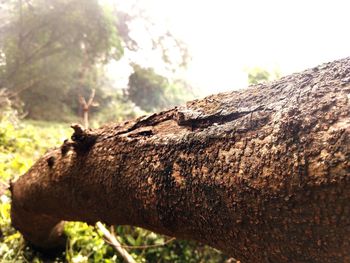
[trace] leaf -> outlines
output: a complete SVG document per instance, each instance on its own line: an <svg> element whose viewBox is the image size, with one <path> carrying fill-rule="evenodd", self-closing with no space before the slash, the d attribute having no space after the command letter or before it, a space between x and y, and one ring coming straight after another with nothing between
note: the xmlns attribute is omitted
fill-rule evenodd
<svg viewBox="0 0 350 263"><path fill-rule="evenodd" d="M136 240L130 235L126 235L125 237L129 244L135 246L136 244Z"/></svg>

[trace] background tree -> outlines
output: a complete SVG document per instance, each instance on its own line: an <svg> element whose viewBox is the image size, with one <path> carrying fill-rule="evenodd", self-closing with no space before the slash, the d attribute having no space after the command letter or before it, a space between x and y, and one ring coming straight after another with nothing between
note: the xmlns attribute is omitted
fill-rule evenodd
<svg viewBox="0 0 350 263"><path fill-rule="evenodd" d="M248 76L248 83L251 84L256 84L264 82L271 81L277 79L281 77L281 75L278 69L276 69L272 71L270 71L260 67L255 67L246 69Z"/></svg>
<svg viewBox="0 0 350 263"><path fill-rule="evenodd" d="M54 114L60 112L68 112L76 107L77 102L69 104L68 98L74 93L82 93L96 85L101 64L108 62L110 58L119 58L122 54L121 42L115 26L115 21L108 10L102 8L96 0L79 1L75 0L62 0L46 1L42 0L28 1L17 0L10 3L11 16L5 32L5 37L1 49L7 62L2 66L1 87L5 87L13 94L18 95L25 103L25 107L30 117L35 118L41 117L46 118L50 116L42 116L42 107L54 118L63 114Z"/></svg>
<svg viewBox="0 0 350 263"><path fill-rule="evenodd" d="M24 103L24 109L31 119L66 120L79 111L78 96L89 96L91 89L96 89L96 99L102 106L94 111L103 110L110 103L115 104L114 99L120 98L113 95L114 86L106 78L104 65L113 60L117 60L124 54L124 50L128 50L128 60L134 64L140 64L140 61L135 61L135 53L144 52L158 57L159 62L163 64L167 72L174 72L176 68L186 65L188 57L188 53L184 43L176 38L167 29L159 30L151 19L139 8L129 10L130 14L118 10L117 5L112 8L102 6L98 0L55 0L51 1L39 0L26 1L18 0L5 3L0 7L0 14L5 22L1 28L0 55L0 88L6 88L11 93L11 97L19 97ZM149 40L152 44L152 48L146 52L142 41L133 32L135 23L142 26L148 34ZM156 108L165 104L163 95L163 99L153 101L158 104L149 108ZM125 103L119 99L116 103ZM161 84L161 88L168 87ZM105 95L112 94L111 98ZM152 101L147 104L152 105Z"/></svg>
<svg viewBox="0 0 350 263"><path fill-rule="evenodd" d="M134 72L129 77L128 88L124 91L128 99L129 99L146 112L153 112L157 110L161 110L172 106L179 105L193 96L193 91L189 85L185 82L180 80L170 81L166 78L158 74L151 68L142 68L141 66L134 64L133 66Z"/></svg>
<svg viewBox="0 0 350 263"><path fill-rule="evenodd" d="M154 111L158 108L163 108L170 103L167 100L165 92L166 88L169 84L168 80L166 78L155 73L153 69L144 69L137 65L134 65L134 72L130 75L129 79L129 83L127 91L127 95L129 99L146 111Z"/></svg>

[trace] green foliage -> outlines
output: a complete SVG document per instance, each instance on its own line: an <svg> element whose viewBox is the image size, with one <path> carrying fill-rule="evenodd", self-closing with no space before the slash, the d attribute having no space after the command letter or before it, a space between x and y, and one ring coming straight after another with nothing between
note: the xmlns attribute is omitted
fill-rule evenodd
<svg viewBox="0 0 350 263"><path fill-rule="evenodd" d="M68 129L64 129L62 125L52 124L48 127L44 129L40 129L30 124L26 125L9 121L7 118L3 118L0 123L0 177L6 180L22 174L28 169L39 156L43 154L46 149L55 145L59 145L65 138L68 138Z"/></svg>
<svg viewBox="0 0 350 263"><path fill-rule="evenodd" d="M5 25L0 25L0 89L6 88L13 96L21 99L24 103L24 110L29 118L33 119L70 122L75 120L80 108L78 101L80 95L88 97L92 89L96 89L96 99L101 106L93 111L102 111L106 108L114 108L120 104L120 100L110 102L115 96L106 97L106 90L115 91L111 85L105 85L106 77L104 65L112 59L118 60L124 53L124 47L132 52L144 51L143 42L152 42L152 49L147 51L162 57L165 67L170 72L175 72L177 68L186 66L188 56L188 52L185 44L166 29L155 25L139 6L127 14L109 7L98 0L33 0L29 1L19 0L11 0L2 5L6 8L0 11L0 15L7 13ZM153 93L146 97L150 98L153 94L155 98L147 102L136 95L134 90L129 91L132 97L139 102L132 101L138 106L147 111L171 106L179 103L180 86L167 83L166 79L151 72L147 72L148 85L145 89L150 88ZM134 24L145 26L144 31L149 33L147 41L133 39L132 29ZM168 92L173 99L165 98ZM139 90L142 95L147 91ZM105 118L110 120L110 115Z"/></svg>
<svg viewBox="0 0 350 263"><path fill-rule="evenodd" d="M0 51L5 59L4 63L0 63L0 88L6 88L13 94L17 94L25 103L25 108L29 117L54 120L63 116L74 114L78 94L83 94L93 88L98 89L101 77L101 65L107 62L112 58L117 60L124 53L111 10L101 7L98 0L58 0L48 1L44 0L26 1L17 0L10 4L10 22L4 31L4 41L0 42ZM72 97L75 103L71 103Z"/></svg>
<svg viewBox="0 0 350 263"><path fill-rule="evenodd" d="M9 179L23 174L44 151L53 146L59 146L65 138L69 137L71 132L67 125L34 121L22 123L12 121L3 115L0 120L0 180L8 182ZM65 232L68 238L65 252L50 260L49 262L70 262L74 263L101 262L109 263L116 262L124 262L115 251L102 237L102 233L84 223L76 222L66 223ZM176 240L164 246L145 248L137 248L127 249L137 262L217 262L224 262L226 257L211 248L197 244L193 242ZM42 254L28 247L20 234L11 226L10 213L11 203L8 192L0 198L0 261L5 263L16 262L48 262L47 258ZM168 238L137 227L118 226L114 229L121 244L130 246L151 245L162 245Z"/></svg>
<svg viewBox="0 0 350 263"><path fill-rule="evenodd" d="M68 138L69 130L60 124L51 124L45 128L39 128L45 125L39 122L21 123L13 117L16 114L8 108L7 113L3 111L0 117L0 181L7 183L12 179L23 174L44 151L49 147L61 144L64 138ZM1 262L42 262L42 256L34 251L27 247L21 235L16 230L12 228L10 218L10 205L9 190L6 195L1 196L0 201L0 228L2 235L0 235L0 254Z"/></svg>
<svg viewBox="0 0 350 263"><path fill-rule="evenodd" d="M69 262L103 262L107 263L111 262L121 262L117 260L117 256L113 248L106 244L102 237L92 226L88 226L86 223L76 222L70 222L65 225L65 233L68 237L66 252L66 260Z"/></svg>
<svg viewBox="0 0 350 263"><path fill-rule="evenodd" d="M133 65L134 73L130 75L128 88L126 93L129 99L142 109L148 112L152 112L163 109L180 104L184 102L191 97L191 93L186 86L186 83L178 81L171 84L168 79L156 73L153 69L149 68L143 68L138 65Z"/></svg>
<svg viewBox="0 0 350 263"><path fill-rule="evenodd" d="M142 110L132 102L123 96L122 90L116 90L114 91L110 90L106 90L103 98L96 100L98 101L105 100L105 105L99 111L92 114L92 120L91 127L98 127L102 123L116 122L120 122L127 119L132 119L142 115L146 115L146 112Z"/></svg>
<svg viewBox="0 0 350 263"><path fill-rule="evenodd" d="M176 240L166 244L167 245L161 246L170 238L167 238L141 228L133 227L120 226L116 228L120 243L130 246L145 246L161 245L156 247L129 249L129 251L138 262L206 262L210 263L219 262L223 262L227 258L219 252L211 248L189 241Z"/></svg>
<svg viewBox="0 0 350 263"><path fill-rule="evenodd" d="M151 112L156 111L157 109L166 107L168 102L165 94L165 90L169 83L166 78L155 73L153 69L145 69L135 64L134 69L134 73L130 75L129 80L129 86L127 92L129 99L146 111Z"/></svg>
<svg viewBox="0 0 350 263"><path fill-rule="evenodd" d="M280 78L280 74L278 70L270 71L267 70L262 68L256 67L245 70L248 72L248 83L251 84L256 84L269 81Z"/></svg>
<svg viewBox="0 0 350 263"><path fill-rule="evenodd" d="M10 214L10 199L6 196L2 196L0 202L0 227L2 234L0 245L0 257L2 260L2 262L16 262L19 258L19 256L24 246L24 242L20 234L11 227Z"/></svg>
<svg viewBox="0 0 350 263"><path fill-rule="evenodd" d="M188 83L182 80L175 80L171 82L170 82L168 86L165 88L165 92L167 100L170 103L165 107L177 106L182 104L195 98L195 92L192 88Z"/></svg>

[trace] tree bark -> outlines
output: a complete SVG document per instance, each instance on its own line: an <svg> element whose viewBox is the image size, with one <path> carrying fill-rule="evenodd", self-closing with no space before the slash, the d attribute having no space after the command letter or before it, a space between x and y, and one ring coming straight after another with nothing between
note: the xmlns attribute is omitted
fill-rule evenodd
<svg viewBox="0 0 350 263"><path fill-rule="evenodd" d="M85 221L92 224L99 220L109 224L134 225L179 238L196 240L214 247L244 262L350 262L350 57L285 77L272 83L255 85L245 90L218 94L190 102L185 106L158 113L120 124L112 124L96 130L84 130L75 124L72 139L64 142L61 148L51 150L38 160L28 172L11 185L12 195L12 223L28 241L37 246L47 248L56 246L61 240L59 223L63 220Z"/></svg>

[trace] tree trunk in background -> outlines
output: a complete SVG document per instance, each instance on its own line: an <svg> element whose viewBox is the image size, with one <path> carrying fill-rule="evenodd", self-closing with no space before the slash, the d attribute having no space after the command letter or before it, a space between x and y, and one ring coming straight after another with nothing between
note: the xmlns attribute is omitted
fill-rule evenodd
<svg viewBox="0 0 350 263"><path fill-rule="evenodd" d="M59 148L46 153L27 173L12 184L12 223L28 241L40 247L48 248L58 245L60 238L60 221L65 220L76 220L94 223L100 220L108 224L126 224L139 226L167 235L185 239L193 239L212 246L244 262L350 262L350 57L282 78L275 82L253 86L245 90L219 94L187 103L187 107L181 107L128 122L106 126L96 130L84 130L77 126L71 140L67 141Z"/></svg>

